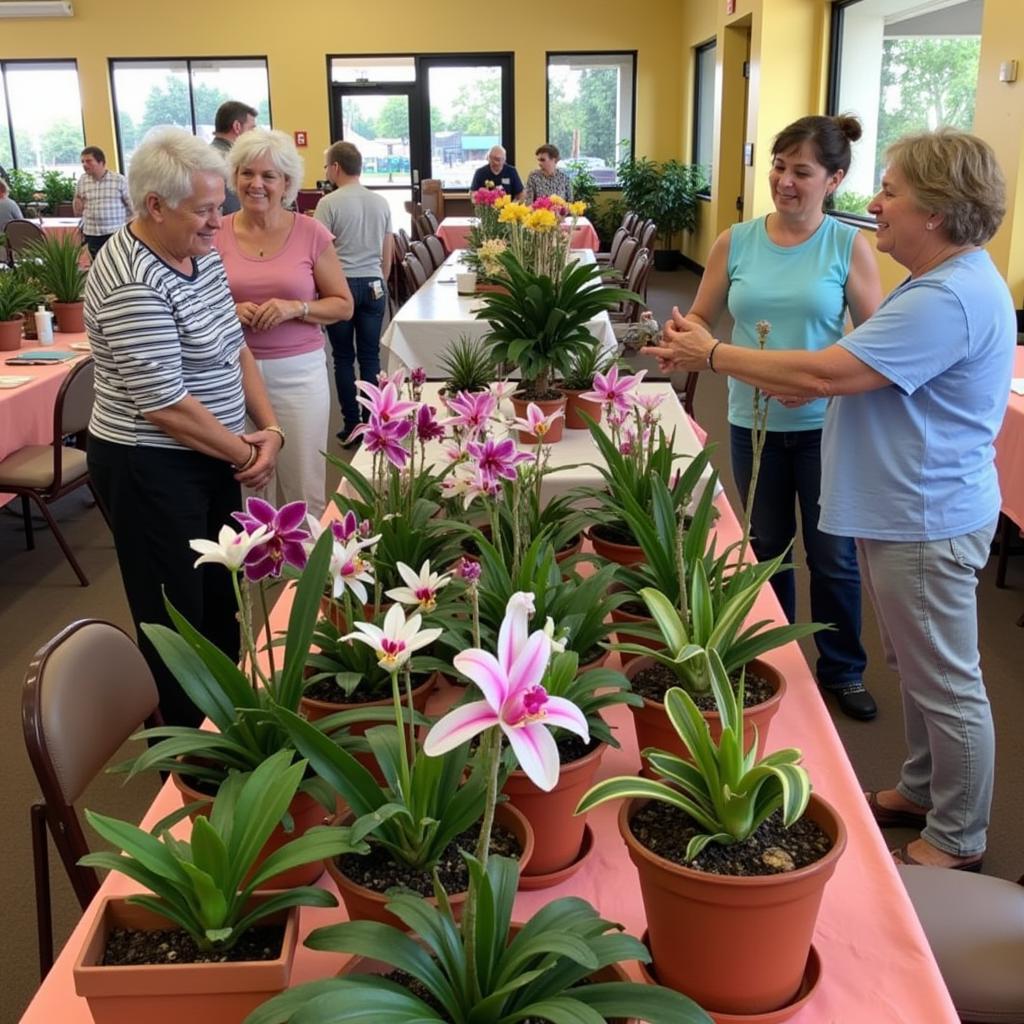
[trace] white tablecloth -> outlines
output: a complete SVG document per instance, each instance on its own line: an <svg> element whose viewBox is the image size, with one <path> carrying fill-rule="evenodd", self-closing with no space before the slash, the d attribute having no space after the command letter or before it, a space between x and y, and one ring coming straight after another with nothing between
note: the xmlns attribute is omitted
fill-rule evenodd
<svg viewBox="0 0 1024 1024"><path fill-rule="evenodd" d="M383 363L392 371L403 364L406 368L423 367L430 379L442 377L439 360L450 342L464 334L477 340L489 332L488 322L474 318L474 309L479 308L480 299L469 296L459 296L456 289L455 274L461 267L462 250L457 250L398 311L381 338ZM589 332L612 352L617 344L607 312L588 323ZM581 263L594 263L593 252L579 249L576 254Z"/></svg>

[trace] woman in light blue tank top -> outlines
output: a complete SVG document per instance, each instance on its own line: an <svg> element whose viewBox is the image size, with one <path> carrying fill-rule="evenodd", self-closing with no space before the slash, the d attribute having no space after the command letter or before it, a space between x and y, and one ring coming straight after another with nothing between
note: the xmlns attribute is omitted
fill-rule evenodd
<svg viewBox="0 0 1024 1024"><path fill-rule="evenodd" d="M757 349L756 322L764 320L771 324L767 348L819 350L842 337L847 308L856 326L872 314L882 298L877 264L864 237L854 228L824 214L824 205L850 167L850 143L861 136L856 118L805 117L784 129L774 141L770 184L775 213L733 226L715 241L690 316L711 329L727 306L734 322L731 344ZM827 402L823 399L798 403L769 402L766 440L752 516L752 547L761 561L783 553L794 541L798 505L809 572L812 619L836 626L814 635L819 655L816 670L819 685L836 694L841 710L855 718L873 719L877 707L861 681L867 657L860 642L862 590L853 540L819 532L820 443ZM747 383L729 378L729 418L733 475L745 502L751 478L753 389ZM777 573L771 582L788 620L794 620L796 601L794 571Z"/></svg>

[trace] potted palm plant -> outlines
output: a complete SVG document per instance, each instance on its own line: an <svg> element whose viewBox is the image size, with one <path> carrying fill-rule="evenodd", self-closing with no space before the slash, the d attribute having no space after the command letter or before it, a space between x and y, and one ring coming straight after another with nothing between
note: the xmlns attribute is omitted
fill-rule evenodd
<svg viewBox="0 0 1024 1024"><path fill-rule="evenodd" d="M846 843L846 828L833 808L813 792L798 749L779 750L759 759L753 745L744 740L742 681L736 693L717 650L701 650L692 657L704 661L722 723L721 738L714 740L702 715L684 689L672 688L666 698L666 713L690 760L650 747L642 752L657 778L620 777L601 781L580 801L580 814L613 798L624 800L618 824L639 874L654 965L659 981L692 996L709 1009L727 1014L760 1014L780 1010L797 996L807 966L819 901Z"/></svg>
<svg viewBox="0 0 1024 1024"><path fill-rule="evenodd" d="M174 1018L198 1024L235 1024L270 995L287 987L298 930L299 906L336 907L335 897L321 888L307 887L275 892L263 891L274 877L305 863L362 846L347 828L318 827L290 841L258 865L259 853L290 803L302 779L306 764L282 750L248 774L234 773L219 789L208 818L195 819L190 842L177 839L159 822L152 833L87 810L86 818L95 831L121 852L94 852L83 857L82 864L123 873L143 885L147 893L125 897L104 896L72 970L76 992L87 999L95 1024L121 1024L147 1018L152 1000L157 997Z"/></svg>
<svg viewBox="0 0 1024 1024"><path fill-rule="evenodd" d="M86 274L79 264L84 246L71 234L49 236L25 247L22 259L35 262L33 273L45 291L53 296L52 306L59 331L66 333L80 333L85 330L83 297L85 288Z"/></svg>
<svg viewBox="0 0 1024 1024"><path fill-rule="evenodd" d="M0 351L12 351L20 349L26 310L33 308L39 297L38 290L15 269L0 273Z"/></svg>
<svg viewBox="0 0 1024 1024"><path fill-rule="evenodd" d="M455 395L460 392L471 393L486 391L496 376L496 366L489 347L483 340L474 339L464 334L450 341L439 358L439 366L444 376L442 395Z"/></svg>

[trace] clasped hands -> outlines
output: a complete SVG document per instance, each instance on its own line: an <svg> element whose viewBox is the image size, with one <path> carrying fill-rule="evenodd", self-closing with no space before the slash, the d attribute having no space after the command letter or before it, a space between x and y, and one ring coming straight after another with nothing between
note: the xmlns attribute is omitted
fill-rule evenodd
<svg viewBox="0 0 1024 1024"><path fill-rule="evenodd" d="M272 479L275 472L277 458L282 446L282 440L279 434L273 431L260 430L240 435L242 440L255 447L257 456L253 463L235 474L235 479L244 486L254 490L260 490Z"/></svg>
<svg viewBox="0 0 1024 1024"><path fill-rule="evenodd" d="M288 320L296 319L302 316L303 305L300 301L272 298L261 304L249 301L236 304L236 314L243 325L254 331L268 331Z"/></svg>

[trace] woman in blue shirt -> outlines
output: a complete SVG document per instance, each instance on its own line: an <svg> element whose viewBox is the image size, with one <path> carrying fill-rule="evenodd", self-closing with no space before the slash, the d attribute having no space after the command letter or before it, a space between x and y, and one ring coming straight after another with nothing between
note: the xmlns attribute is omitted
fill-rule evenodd
<svg viewBox="0 0 1024 1024"><path fill-rule="evenodd" d="M715 242L689 317L710 330L727 306L734 321L732 345L757 349L756 322L770 322L768 349L820 349L842 337L847 308L856 326L877 309L882 294L876 260L861 232L823 213L827 202L851 166L851 143L859 138L862 130L856 118L811 116L790 124L774 140L769 180L775 213L728 228ZM878 709L862 682L866 658L861 642L861 585L853 539L833 536L818 530L821 434L828 402L821 400L769 404L766 440L752 513L752 545L759 560L768 560L790 549L796 533L796 509L799 505L810 583L811 617L836 627L815 635L819 655L815 673L821 687L836 694L842 711L858 719L872 719ZM746 503L751 478L753 389L742 381L729 379L729 414L732 466L737 488ZM794 570L785 570L771 580L787 620L796 618Z"/></svg>
<svg viewBox="0 0 1024 1024"><path fill-rule="evenodd" d="M921 837L893 851L896 861L978 871L984 854L994 772L994 729L980 666L977 637L976 572L986 563L1001 503L993 449L1008 401L1016 338L1016 318L1008 287L982 246L994 235L1005 213L1005 183L990 146L976 137L949 128L900 140L889 149L881 190L868 207L877 220L877 247L911 272L867 322L831 346L814 352L756 352L718 342L698 323L675 313L661 347L647 350L668 367L723 372L776 395L831 397L822 440L821 529L854 538L890 666L899 674L908 751L896 787L868 794L873 815L881 825L912 824L921 828Z"/></svg>

